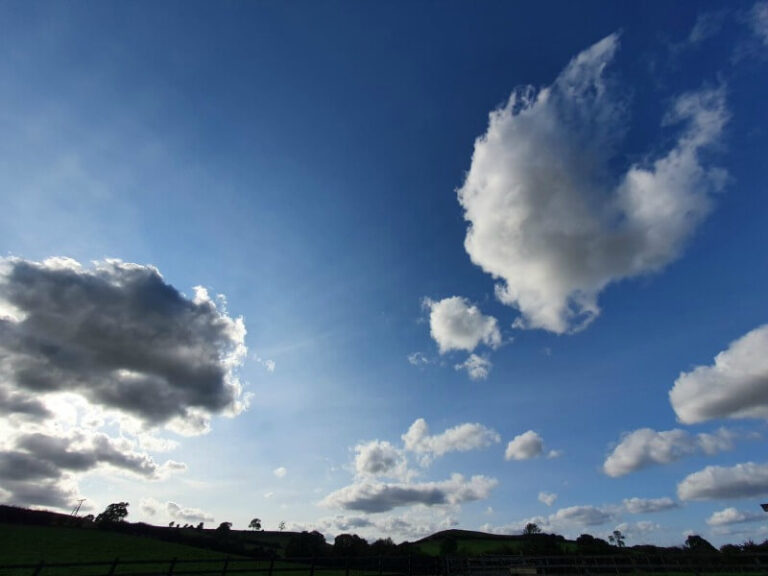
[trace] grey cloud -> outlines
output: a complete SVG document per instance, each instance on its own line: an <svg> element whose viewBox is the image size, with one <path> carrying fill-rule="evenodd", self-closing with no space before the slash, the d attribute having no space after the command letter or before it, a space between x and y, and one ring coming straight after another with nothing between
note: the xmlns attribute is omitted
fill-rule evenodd
<svg viewBox="0 0 768 576"><path fill-rule="evenodd" d="M396 475L405 471L405 463L403 454L388 442L384 441L373 441L355 446L355 469L358 474L375 476L378 475Z"/></svg>
<svg viewBox="0 0 768 576"><path fill-rule="evenodd" d="M7 481L36 481L42 479L56 479L60 477L62 473L59 467L52 463L39 458L34 455L22 452L14 452L6 451L0 453L0 479Z"/></svg>
<svg viewBox="0 0 768 576"><path fill-rule="evenodd" d="M641 514L659 512L680 507L675 501L668 497L653 499L644 499L635 497L623 500L624 509L631 514Z"/></svg>
<svg viewBox="0 0 768 576"><path fill-rule="evenodd" d="M33 396L19 391L11 391L5 390L0 384L0 414L7 415L18 415L27 417L33 419L43 419L52 416L52 413L37 399Z"/></svg>
<svg viewBox="0 0 768 576"><path fill-rule="evenodd" d="M5 499L6 503L19 506L29 506L34 505L61 508L67 508L71 506L77 497L77 493L72 489L55 480L45 480L30 482L26 481L17 481L3 482L3 488L10 493Z"/></svg>
<svg viewBox="0 0 768 576"><path fill-rule="evenodd" d="M9 501L25 505L46 505L64 507L68 506L75 494L74 489L64 487L67 483L71 484L72 474L87 472L105 464L151 479L157 477L161 470L178 471L182 464L171 461L160 467L147 455L134 452L127 446L122 445L103 434L86 435L79 433L56 437L40 433L20 434L15 440L14 449L0 452L0 480L4 489L10 492Z"/></svg>
<svg viewBox="0 0 768 576"><path fill-rule="evenodd" d="M322 502L324 506L341 508L347 510L355 510L372 513L389 511L397 507L419 505L431 506L447 504L454 504L488 498L493 487L498 483L495 479L482 476L474 476L468 480L458 474L454 474L449 481L407 484L403 483L381 483L361 482L347 486L328 495Z"/></svg>
<svg viewBox="0 0 768 576"><path fill-rule="evenodd" d="M233 371L241 363L245 353L243 324L218 309L203 290L198 290L195 299L188 299L166 282L155 268L111 260L99 263L88 270L67 259L48 260L41 263L15 259L0 260L0 306L15 311L15 316L0 317L0 378L21 391L41 393L64 391L78 392L93 403L131 414L149 425L164 424L175 418L194 420L204 414L238 411L242 392Z"/></svg>
<svg viewBox="0 0 768 576"><path fill-rule="evenodd" d="M610 510L605 509L592 506L573 506L558 510L555 514L549 516L549 520L550 524L571 523L583 526L594 526L603 524L614 518L615 514Z"/></svg>
<svg viewBox="0 0 768 576"><path fill-rule="evenodd" d="M54 437L38 433L21 436L17 441L16 447L26 451L35 457L62 469L75 472L87 471L103 463L147 477L152 477L156 475L158 468L155 462L147 455L133 452L126 448L118 447L115 442L103 434L96 434L87 439L86 445L80 446L72 446L78 440L84 441L86 438L70 437Z"/></svg>

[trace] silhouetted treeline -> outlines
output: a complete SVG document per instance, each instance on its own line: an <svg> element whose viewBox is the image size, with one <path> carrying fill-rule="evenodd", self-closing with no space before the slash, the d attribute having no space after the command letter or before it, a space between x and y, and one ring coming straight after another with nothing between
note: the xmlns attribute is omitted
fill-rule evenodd
<svg viewBox="0 0 768 576"><path fill-rule="evenodd" d="M434 534L415 543L407 542L396 544L389 538L379 539L371 543L356 534L340 534L331 545L320 532L279 533L287 542L283 551L280 543L268 539L259 540L260 532L213 529L204 529L202 523L197 526L160 526L122 521L95 520L93 515L79 517L47 511L0 505L0 523L106 530L194 546L224 553L258 557L276 557L282 551L287 558L308 558L325 559L323 563L336 564L339 559L400 557L417 559L429 556L421 547L428 543L435 543L439 556L469 557L503 555L548 556L575 555L591 556L610 555L651 556L708 555L726 558L746 554L768 554L768 539L759 544L748 540L742 544L726 544L718 550L700 535L690 535L681 546L661 547L651 545L615 546L603 539L585 533L572 542L557 534L533 533L514 535L495 535L463 530L448 530ZM482 551L473 550L472 541L483 541Z"/></svg>

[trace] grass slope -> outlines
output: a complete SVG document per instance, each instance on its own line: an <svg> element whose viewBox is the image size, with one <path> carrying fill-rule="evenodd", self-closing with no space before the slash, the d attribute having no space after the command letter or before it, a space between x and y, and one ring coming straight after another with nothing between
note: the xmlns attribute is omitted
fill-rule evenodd
<svg viewBox="0 0 768 576"><path fill-rule="evenodd" d="M0 524L0 564L23 563L33 563L43 560L53 562L110 561L117 557L137 559L170 559L174 557L189 559L220 558L224 554L195 547L138 536L94 529Z"/></svg>

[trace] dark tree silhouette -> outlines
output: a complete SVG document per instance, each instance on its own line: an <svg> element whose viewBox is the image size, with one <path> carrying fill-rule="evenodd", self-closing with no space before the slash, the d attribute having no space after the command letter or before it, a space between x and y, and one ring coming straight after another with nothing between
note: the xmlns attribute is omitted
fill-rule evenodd
<svg viewBox="0 0 768 576"><path fill-rule="evenodd" d="M248 527L253 530L261 530L262 525L261 524L261 520L258 518L253 518L250 522Z"/></svg>
<svg viewBox="0 0 768 576"><path fill-rule="evenodd" d="M217 528L217 532L222 533L226 533L230 532L232 527L232 523L230 522L222 522Z"/></svg>
<svg viewBox="0 0 768 576"><path fill-rule="evenodd" d="M334 539L333 550L335 555L347 557L364 555L367 551L369 546L366 540L355 534L340 534Z"/></svg>
<svg viewBox="0 0 768 576"><path fill-rule="evenodd" d="M320 533L316 531L308 532L304 531L292 537L291 537L285 548L285 553L286 557L310 557L314 556L318 557L323 556L327 546L324 536Z"/></svg>
<svg viewBox="0 0 768 576"><path fill-rule="evenodd" d="M541 529L537 524L533 523L527 523L523 530L523 535L531 535L543 533Z"/></svg>
<svg viewBox="0 0 768 576"><path fill-rule="evenodd" d="M95 520L97 523L108 522L119 522L124 520L127 516L129 503L125 502L120 502L118 503L113 503L108 505L102 513L97 516Z"/></svg>
<svg viewBox="0 0 768 576"><path fill-rule="evenodd" d="M612 534L608 538L610 543L615 545L620 548L623 548L625 545L625 537L620 530L614 530Z"/></svg>
<svg viewBox="0 0 768 576"><path fill-rule="evenodd" d="M699 535L691 534L686 539L684 546L686 549L692 552L717 552L716 548L709 542Z"/></svg>

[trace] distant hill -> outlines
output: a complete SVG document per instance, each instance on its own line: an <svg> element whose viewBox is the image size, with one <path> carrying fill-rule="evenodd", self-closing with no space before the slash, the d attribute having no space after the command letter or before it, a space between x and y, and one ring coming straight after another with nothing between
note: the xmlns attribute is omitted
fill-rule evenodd
<svg viewBox="0 0 768 576"><path fill-rule="evenodd" d="M505 535L493 534L477 531L454 529L449 529L437 532L418 541L415 543L429 542L437 540L442 540L451 538L458 540L485 540L508 541L518 541L526 537L519 535Z"/></svg>

